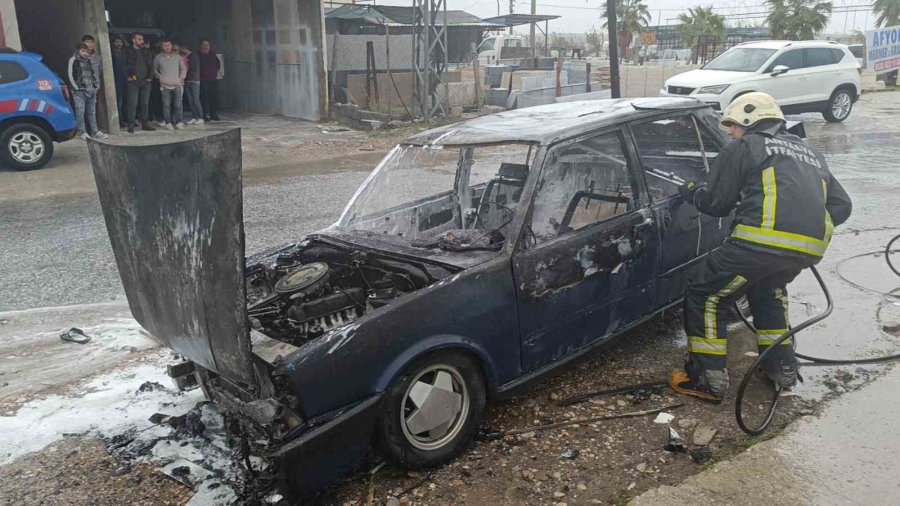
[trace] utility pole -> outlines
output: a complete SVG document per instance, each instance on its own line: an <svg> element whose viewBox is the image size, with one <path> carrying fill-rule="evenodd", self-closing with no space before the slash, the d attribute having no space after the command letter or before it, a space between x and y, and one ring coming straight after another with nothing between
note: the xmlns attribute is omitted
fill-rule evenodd
<svg viewBox="0 0 900 506"><path fill-rule="evenodd" d="M536 50L538 46L536 39L536 24L534 21L530 24L529 39L532 49L532 57L535 63L533 68L537 68L536 61L537 55ZM536 0L531 0L531 14L536 15Z"/></svg>
<svg viewBox="0 0 900 506"><path fill-rule="evenodd" d="M610 75L611 95L612 98L620 98L619 73L618 48L617 25L616 0L607 0L607 17L609 44Z"/></svg>

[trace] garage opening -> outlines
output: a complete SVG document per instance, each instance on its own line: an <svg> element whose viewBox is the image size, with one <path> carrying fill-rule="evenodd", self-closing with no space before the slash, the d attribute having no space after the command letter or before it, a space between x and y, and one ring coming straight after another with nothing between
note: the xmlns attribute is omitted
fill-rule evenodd
<svg viewBox="0 0 900 506"><path fill-rule="evenodd" d="M46 64L60 76L65 76L67 63L82 35L91 33L97 40L101 53L110 53L110 39L119 35L127 40L136 31L145 34L152 44L165 35L195 51L204 37L212 40L214 51L222 55L223 71L219 85L221 108L226 111L276 114L316 121L326 115L326 106L321 2L317 0L157 0L151 2L135 2L131 0L16 0L15 4L23 49L41 54ZM115 103L115 92L101 94L101 102ZM104 74L112 74L112 60L104 55ZM114 117L104 108L101 112L108 120ZM104 77L104 83L110 86L115 82Z"/></svg>

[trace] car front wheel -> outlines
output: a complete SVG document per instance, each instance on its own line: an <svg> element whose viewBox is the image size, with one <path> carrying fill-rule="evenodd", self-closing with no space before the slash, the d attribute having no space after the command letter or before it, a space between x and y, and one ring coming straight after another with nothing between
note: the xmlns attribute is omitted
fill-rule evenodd
<svg viewBox="0 0 900 506"><path fill-rule="evenodd" d="M845 89L840 89L835 91L829 100L825 110L823 112L823 117L829 122L841 122L847 118L852 110L853 100L851 92Z"/></svg>
<svg viewBox="0 0 900 506"><path fill-rule="evenodd" d="M480 423L486 399L484 379L480 365L468 355L459 352L441 351L421 358L414 363L395 381L387 392L383 410L378 425L377 437L381 448L392 461L411 469L426 469L445 464L463 451L472 440Z"/></svg>
<svg viewBox="0 0 900 506"><path fill-rule="evenodd" d="M53 145L52 140L46 131L39 126L25 123L14 125L7 128L0 137L0 146L2 146L2 161L7 165L17 170L32 170L41 168L49 161L53 153Z"/></svg>

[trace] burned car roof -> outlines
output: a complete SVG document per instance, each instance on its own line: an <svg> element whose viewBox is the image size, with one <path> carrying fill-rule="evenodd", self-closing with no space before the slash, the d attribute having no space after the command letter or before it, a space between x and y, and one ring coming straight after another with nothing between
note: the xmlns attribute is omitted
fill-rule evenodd
<svg viewBox="0 0 900 506"><path fill-rule="evenodd" d="M692 98L657 97L653 98L618 99L582 101L545 105L503 112L433 129L416 135L406 140L407 144L450 146L515 142L538 144L550 144L564 137L647 115L663 110L689 109L707 107L704 103Z"/></svg>

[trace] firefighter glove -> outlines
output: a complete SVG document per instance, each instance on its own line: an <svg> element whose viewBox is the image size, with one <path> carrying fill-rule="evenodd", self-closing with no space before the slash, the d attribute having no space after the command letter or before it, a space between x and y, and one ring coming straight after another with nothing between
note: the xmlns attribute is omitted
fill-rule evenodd
<svg viewBox="0 0 900 506"><path fill-rule="evenodd" d="M701 185L695 182L687 182L682 185L678 188L678 192L681 196L686 202L693 203L694 195Z"/></svg>

